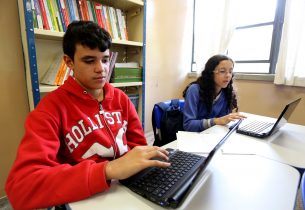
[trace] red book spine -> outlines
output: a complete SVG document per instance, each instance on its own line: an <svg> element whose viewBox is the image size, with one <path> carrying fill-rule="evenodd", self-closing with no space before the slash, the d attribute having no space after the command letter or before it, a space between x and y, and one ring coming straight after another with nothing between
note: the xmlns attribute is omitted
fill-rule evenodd
<svg viewBox="0 0 305 210"><path fill-rule="evenodd" d="M88 9L87 5L86 0L81 0L81 5L80 6L82 7L81 10L83 13L84 20L90 20Z"/></svg>
<svg viewBox="0 0 305 210"><path fill-rule="evenodd" d="M77 0L78 4L78 6L80 17L81 20L85 20L83 9L82 3L83 5L82 0Z"/></svg>
<svg viewBox="0 0 305 210"><path fill-rule="evenodd" d="M60 0L60 9L62 13L64 20L64 21L66 28L67 28L70 23L70 19L68 13L67 8L65 4L64 0Z"/></svg>
<svg viewBox="0 0 305 210"><path fill-rule="evenodd" d="M38 0L39 5L41 10L41 13L43 21L43 28L47 30L51 30L50 29L47 18L45 8L43 1L44 0Z"/></svg>
<svg viewBox="0 0 305 210"><path fill-rule="evenodd" d="M94 2L94 8L98 22L98 25L101 27L103 27L102 21L101 12L102 5L100 3Z"/></svg>

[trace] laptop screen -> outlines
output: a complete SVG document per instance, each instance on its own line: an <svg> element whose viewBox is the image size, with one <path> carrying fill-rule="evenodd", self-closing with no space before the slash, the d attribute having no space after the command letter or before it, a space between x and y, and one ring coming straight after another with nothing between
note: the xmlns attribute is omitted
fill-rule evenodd
<svg viewBox="0 0 305 210"><path fill-rule="evenodd" d="M241 118L239 121L238 119L238 122L234 124L234 125L226 134L217 144L210 152L208 156L207 157L206 161L206 165L208 164L214 155L220 147L224 144L227 139L236 129L240 124L242 122Z"/></svg>
<svg viewBox="0 0 305 210"><path fill-rule="evenodd" d="M271 132L275 131L279 129L281 127L286 123L287 123L288 120L298 104L300 102L301 98L299 98L290 103L285 106L285 107L274 126Z"/></svg>

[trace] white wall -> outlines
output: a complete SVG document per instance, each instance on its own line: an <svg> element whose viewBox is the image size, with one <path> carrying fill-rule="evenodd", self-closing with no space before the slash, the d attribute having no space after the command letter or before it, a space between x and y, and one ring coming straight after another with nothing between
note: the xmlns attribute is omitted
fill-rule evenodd
<svg viewBox="0 0 305 210"><path fill-rule="evenodd" d="M192 50L192 30L193 0L147 0L146 33L146 89L145 93L146 97L145 102L145 131L152 131L151 116L153 105L158 102L174 98L182 98L182 93L187 73L190 71Z"/></svg>
<svg viewBox="0 0 305 210"><path fill-rule="evenodd" d="M24 131L23 126L26 115L29 111L27 96L25 77L24 63L20 33L20 29L18 13L17 1L0 1L0 26L1 30L0 37L1 42L0 53L0 94L1 98L0 109L1 114L0 123L0 132L1 136L0 145L0 197L5 196L4 188L4 184L9 171L16 155L16 151Z"/></svg>

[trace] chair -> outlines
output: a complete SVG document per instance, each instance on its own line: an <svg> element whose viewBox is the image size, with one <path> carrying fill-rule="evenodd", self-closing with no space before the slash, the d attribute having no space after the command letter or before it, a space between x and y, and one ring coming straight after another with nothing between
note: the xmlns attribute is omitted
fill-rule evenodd
<svg viewBox="0 0 305 210"><path fill-rule="evenodd" d="M70 206L67 204L62 204L64 205L60 205L52 207L47 208L47 210L71 210Z"/></svg>
<svg viewBox="0 0 305 210"><path fill-rule="evenodd" d="M305 209L305 174L304 172L301 178L300 189L302 201L303 209Z"/></svg>
<svg viewBox="0 0 305 210"><path fill-rule="evenodd" d="M155 140L153 144L154 145L158 146L162 146L174 140L176 140L176 132L180 130L183 130L183 114L184 100L182 99L171 99L173 100L169 100L162 102L160 102L154 105L152 113L152 124L154 135Z"/></svg>

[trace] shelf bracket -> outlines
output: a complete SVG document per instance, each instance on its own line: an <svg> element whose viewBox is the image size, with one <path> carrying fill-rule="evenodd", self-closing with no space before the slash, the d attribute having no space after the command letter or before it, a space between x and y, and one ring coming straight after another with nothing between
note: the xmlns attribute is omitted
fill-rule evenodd
<svg viewBox="0 0 305 210"><path fill-rule="evenodd" d="M35 41L35 37L33 25L33 20L31 8L31 0L23 0L24 11L25 21L26 38L27 44L26 42L27 47L29 62L29 68L31 80L32 88L32 92L34 107L31 108L35 108L40 100L39 82L38 77L37 63L36 54Z"/></svg>

